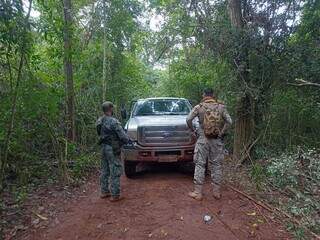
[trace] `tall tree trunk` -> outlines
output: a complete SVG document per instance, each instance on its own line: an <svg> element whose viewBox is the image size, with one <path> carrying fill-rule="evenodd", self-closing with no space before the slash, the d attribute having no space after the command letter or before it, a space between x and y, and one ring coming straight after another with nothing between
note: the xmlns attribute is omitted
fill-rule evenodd
<svg viewBox="0 0 320 240"><path fill-rule="evenodd" d="M76 137L75 126L75 110L74 89L73 78L72 55L72 43L71 45L72 37L72 18L71 11L72 9L71 4L71 0L63 0L64 18L64 27L63 31L64 47L64 62L65 80L66 102L66 117L67 115L66 124L66 136L69 141L75 141Z"/></svg>
<svg viewBox="0 0 320 240"><path fill-rule="evenodd" d="M107 64L106 53L107 48L106 35L106 0L103 0L103 36L103 69L102 86L102 101L104 102L106 99L106 90L107 86L106 73Z"/></svg>
<svg viewBox="0 0 320 240"><path fill-rule="evenodd" d="M252 100L250 96L247 94L238 98L236 105L236 113L235 128L234 135L233 156L239 165L241 163L250 156L251 145L253 132L254 123L253 116L253 111Z"/></svg>
<svg viewBox="0 0 320 240"><path fill-rule="evenodd" d="M236 105L236 115L234 137L233 156L236 161L240 163L249 156L251 147L250 146L252 138L254 122L253 119L253 108L252 99L249 93L246 92L238 98ZM229 0L229 13L231 21L232 26L236 29L241 36L243 36L245 24L243 20L241 5L242 7L241 0ZM237 68L238 75L238 79L239 83L243 82L247 83L249 82L248 65L248 59L247 44L242 44L242 48L238 54L239 58L235 60Z"/></svg>
<svg viewBox="0 0 320 240"><path fill-rule="evenodd" d="M233 27L235 27L239 29L242 29L243 27L243 22L241 10L241 0L229 0L229 13L231 21Z"/></svg>

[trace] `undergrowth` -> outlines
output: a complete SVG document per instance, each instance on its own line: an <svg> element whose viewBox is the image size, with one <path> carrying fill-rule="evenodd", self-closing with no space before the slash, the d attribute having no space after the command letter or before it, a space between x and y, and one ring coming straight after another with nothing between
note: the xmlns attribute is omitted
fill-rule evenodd
<svg viewBox="0 0 320 240"><path fill-rule="evenodd" d="M277 192L281 194L277 195L273 195L272 199L268 199L301 223L298 227L292 224L288 224L288 230L292 231L297 239L306 239L307 234L304 228L306 228L315 233L320 234L320 155L320 151L313 149L305 149L299 148L294 152L281 154L262 162L252 163L250 170L250 175L251 179L255 184L258 191L271 192Z"/></svg>
<svg viewBox="0 0 320 240"><path fill-rule="evenodd" d="M42 187L54 185L73 185L73 186L81 184L87 177L99 167L99 157L97 153L93 151L93 152L77 154L73 154L72 159L68 161L68 182L63 182L60 178L57 161L53 160L51 165L48 164L41 167L35 166L37 170L37 176L29 176L28 181L21 181L20 178L14 178L8 181L7 187L5 191L11 200L17 204L23 203L28 196L28 194ZM33 166L29 166L29 171L34 171Z"/></svg>

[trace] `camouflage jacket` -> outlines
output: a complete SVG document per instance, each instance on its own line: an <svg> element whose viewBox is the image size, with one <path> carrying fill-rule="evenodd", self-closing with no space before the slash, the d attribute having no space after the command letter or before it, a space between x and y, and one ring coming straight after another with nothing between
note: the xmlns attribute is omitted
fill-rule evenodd
<svg viewBox="0 0 320 240"><path fill-rule="evenodd" d="M106 144L112 146L114 154L119 155L121 150L122 145L127 143L129 142L129 138L125 132L124 131L120 123L116 118L109 116L103 116L98 119L96 124L97 132L99 136L99 144Z"/></svg>

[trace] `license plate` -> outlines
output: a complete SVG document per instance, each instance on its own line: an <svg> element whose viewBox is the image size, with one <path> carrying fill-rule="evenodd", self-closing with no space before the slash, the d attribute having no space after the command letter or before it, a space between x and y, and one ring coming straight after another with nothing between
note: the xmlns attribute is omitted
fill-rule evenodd
<svg viewBox="0 0 320 240"><path fill-rule="evenodd" d="M162 156L159 158L159 162L177 162L178 161L178 157L176 156Z"/></svg>

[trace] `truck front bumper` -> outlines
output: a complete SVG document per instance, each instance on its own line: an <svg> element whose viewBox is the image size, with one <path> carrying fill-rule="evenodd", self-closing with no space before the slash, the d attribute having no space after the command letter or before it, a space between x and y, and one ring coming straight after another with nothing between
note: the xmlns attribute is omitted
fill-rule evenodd
<svg viewBox="0 0 320 240"><path fill-rule="evenodd" d="M194 145L185 146L163 147L156 147L158 146L150 147L144 147L139 145L135 143L136 144L130 145L125 145L122 150L122 156L125 161L146 162L187 162L193 160Z"/></svg>

